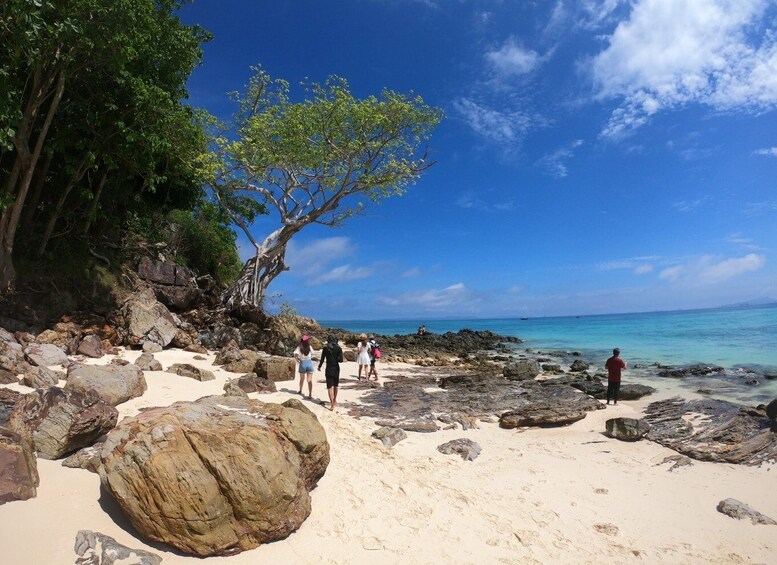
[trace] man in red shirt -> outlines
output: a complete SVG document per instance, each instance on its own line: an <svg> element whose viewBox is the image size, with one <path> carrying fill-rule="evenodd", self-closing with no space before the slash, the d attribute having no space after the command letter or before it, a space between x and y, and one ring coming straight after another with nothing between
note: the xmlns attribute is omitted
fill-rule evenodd
<svg viewBox="0 0 777 565"><path fill-rule="evenodd" d="M614 400L614 404L617 404L621 380L621 371L627 367L627 363L619 357L620 353L619 347L618 348L613 349L613 356L606 361L605 367L608 371L607 403L609 406L611 398Z"/></svg>

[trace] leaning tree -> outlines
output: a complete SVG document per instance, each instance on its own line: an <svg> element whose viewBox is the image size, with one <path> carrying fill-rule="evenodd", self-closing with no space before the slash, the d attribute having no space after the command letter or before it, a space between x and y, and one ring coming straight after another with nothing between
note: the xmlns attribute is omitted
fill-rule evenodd
<svg viewBox="0 0 777 565"><path fill-rule="evenodd" d="M241 107L235 121L235 131L220 138L220 165L214 176L212 187L215 195L256 249L255 255L246 262L237 280L223 295L225 306L232 311L253 311L262 308L262 300L269 284L286 269L285 259L286 248L292 237L310 223L335 227L362 210L366 202L377 202L388 196L399 195L434 163L429 160L426 144L432 131L442 119L442 112L425 104L420 97L384 90L380 95L359 99L354 97L344 79L331 76L325 83L308 85L304 101L290 102L287 82L273 79L258 67L244 94L237 95ZM260 207L277 217L277 228L260 241L251 232L251 219ZM245 206L249 200L260 206L253 208Z"/></svg>

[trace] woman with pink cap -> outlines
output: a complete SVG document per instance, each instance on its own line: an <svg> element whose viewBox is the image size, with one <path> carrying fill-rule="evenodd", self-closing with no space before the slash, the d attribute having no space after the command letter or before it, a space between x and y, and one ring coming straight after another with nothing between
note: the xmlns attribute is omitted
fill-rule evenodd
<svg viewBox="0 0 777 565"><path fill-rule="evenodd" d="M299 373L300 377L299 386L299 394L303 395L303 388L305 377L307 377L308 389L308 397L312 399L313 375L314 370L313 359L315 352L311 346L309 336L303 335L298 346L294 351L294 355L299 364Z"/></svg>

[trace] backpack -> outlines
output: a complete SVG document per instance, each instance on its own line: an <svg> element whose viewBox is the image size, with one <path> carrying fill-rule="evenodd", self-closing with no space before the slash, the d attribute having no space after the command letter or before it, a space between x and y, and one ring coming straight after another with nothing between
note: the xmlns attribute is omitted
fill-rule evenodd
<svg viewBox="0 0 777 565"><path fill-rule="evenodd" d="M372 351L374 359L380 359L381 357L381 352L380 347L377 343L373 346Z"/></svg>

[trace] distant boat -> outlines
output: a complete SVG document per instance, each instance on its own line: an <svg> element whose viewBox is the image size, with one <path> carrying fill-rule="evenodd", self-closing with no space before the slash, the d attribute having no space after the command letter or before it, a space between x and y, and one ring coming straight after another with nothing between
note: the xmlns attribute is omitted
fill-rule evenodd
<svg viewBox="0 0 777 565"><path fill-rule="evenodd" d="M526 317L522 317L519 319L523 320L527 320L530 318Z"/></svg>

